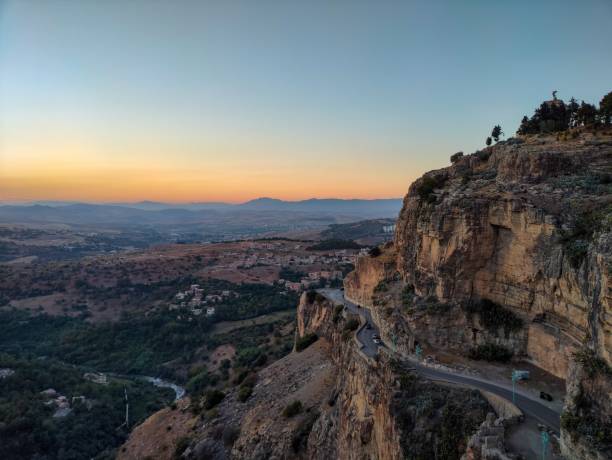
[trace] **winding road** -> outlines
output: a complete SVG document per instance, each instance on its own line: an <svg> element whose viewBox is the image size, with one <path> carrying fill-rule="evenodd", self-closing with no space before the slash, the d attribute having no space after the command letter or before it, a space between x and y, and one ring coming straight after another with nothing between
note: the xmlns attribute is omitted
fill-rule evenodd
<svg viewBox="0 0 612 460"><path fill-rule="evenodd" d="M509 401L513 401L511 384L488 380L484 378L471 376L425 366L413 358L402 354L401 359L412 367L420 374L428 379L448 382L484 390L497 395ZM384 347L384 344L375 344L373 337L379 334L378 328L372 319L369 309L358 305L346 299L343 290L337 289L321 289L317 291L336 304L343 304L347 310L363 317L365 321L364 325L357 331L357 339L362 347L361 351L368 357L376 356L379 347ZM526 417L530 417L552 429L557 435L560 430L560 412L548 406L542 401L524 392L516 390L514 404L523 411Z"/></svg>

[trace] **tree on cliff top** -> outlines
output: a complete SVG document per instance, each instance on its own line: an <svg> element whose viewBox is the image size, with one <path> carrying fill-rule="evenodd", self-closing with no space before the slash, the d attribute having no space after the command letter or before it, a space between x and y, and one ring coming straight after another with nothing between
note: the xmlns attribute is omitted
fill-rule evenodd
<svg viewBox="0 0 612 460"><path fill-rule="evenodd" d="M612 90L601 99L599 106L599 111L602 123L607 124L612 124Z"/></svg>
<svg viewBox="0 0 612 460"><path fill-rule="evenodd" d="M495 125L491 133L491 136L495 142L498 142L500 137L500 136L504 135L500 125Z"/></svg>

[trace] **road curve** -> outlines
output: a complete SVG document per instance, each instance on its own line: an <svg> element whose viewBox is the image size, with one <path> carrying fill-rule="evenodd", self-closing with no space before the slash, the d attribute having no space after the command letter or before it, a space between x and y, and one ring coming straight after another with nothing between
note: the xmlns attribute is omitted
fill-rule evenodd
<svg viewBox="0 0 612 460"><path fill-rule="evenodd" d="M402 355L401 359L413 367L420 374L428 379L449 382L481 389L497 395L509 401L513 400L511 387L506 385L480 378L433 368L420 364L415 360ZM369 357L373 357L377 354L379 345L374 343L373 336L379 334L379 330L372 318L369 309L360 306L346 299L342 290L338 289L319 289L318 292L336 304L343 304L347 310L363 317L367 326L360 328L357 334L358 343L362 346L361 350ZM516 391L514 404L522 410L526 417L531 417L551 428L558 434L560 430L560 414L537 399L535 399L524 393Z"/></svg>

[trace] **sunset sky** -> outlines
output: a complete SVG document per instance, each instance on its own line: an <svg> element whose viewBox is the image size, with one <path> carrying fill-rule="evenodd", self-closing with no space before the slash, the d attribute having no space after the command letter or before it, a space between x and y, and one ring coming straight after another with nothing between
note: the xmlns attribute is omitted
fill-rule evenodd
<svg viewBox="0 0 612 460"><path fill-rule="evenodd" d="M522 117L557 89L561 98L575 97L596 103L612 88L612 1L393 1L140 1L0 0L0 200L167 201L243 201L263 195L292 200L314 197L383 198L404 196L410 182L427 170L445 167L451 154L460 150L468 153L480 148L495 123L512 135Z"/></svg>

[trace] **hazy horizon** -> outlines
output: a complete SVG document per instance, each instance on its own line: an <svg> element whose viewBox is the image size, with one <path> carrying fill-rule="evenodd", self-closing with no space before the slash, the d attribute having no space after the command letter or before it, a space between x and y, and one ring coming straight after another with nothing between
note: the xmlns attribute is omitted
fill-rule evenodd
<svg viewBox="0 0 612 460"><path fill-rule="evenodd" d="M460 150L469 153L481 147L494 124L499 124L510 137L524 114L528 114L555 89L563 100L573 96L596 104L609 89L612 73L608 34L612 3L596 0L576 4L568 1L516 2L391 2L218 2L124 1L41 2L0 0L0 201L85 201L242 202L267 195L285 200L329 197L370 199L403 197L412 181L426 171L446 166L450 155Z"/></svg>

